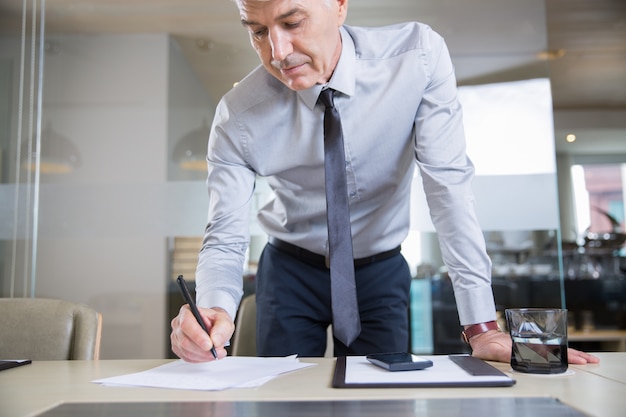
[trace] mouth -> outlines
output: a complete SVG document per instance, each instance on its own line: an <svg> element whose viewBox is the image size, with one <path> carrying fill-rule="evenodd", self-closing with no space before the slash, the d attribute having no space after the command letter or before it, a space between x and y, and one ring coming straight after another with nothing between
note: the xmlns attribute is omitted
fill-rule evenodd
<svg viewBox="0 0 626 417"><path fill-rule="evenodd" d="M295 75L303 69L306 64L306 60L302 59L298 59L295 55L291 55L280 61L274 61L271 63L274 68L281 73L284 77L291 77Z"/></svg>
<svg viewBox="0 0 626 417"><path fill-rule="evenodd" d="M297 65L293 65L289 67L281 67L280 70L281 73L286 76L290 76L296 73L302 68L304 67L304 64L301 64Z"/></svg>

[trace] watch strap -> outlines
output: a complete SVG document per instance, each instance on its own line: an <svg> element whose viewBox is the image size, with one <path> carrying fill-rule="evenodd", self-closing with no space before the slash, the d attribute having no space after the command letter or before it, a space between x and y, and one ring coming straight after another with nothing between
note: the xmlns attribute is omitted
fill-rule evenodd
<svg viewBox="0 0 626 417"><path fill-rule="evenodd" d="M486 332L492 330L499 330L496 320L487 322L474 324L463 330L461 333L462 338L465 343L469 344L470 339L475 336Z"/></svg>

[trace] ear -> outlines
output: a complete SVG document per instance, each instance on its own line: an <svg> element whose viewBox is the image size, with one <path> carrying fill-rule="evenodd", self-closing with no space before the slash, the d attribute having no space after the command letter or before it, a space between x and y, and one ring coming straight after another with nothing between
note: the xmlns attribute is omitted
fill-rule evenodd
<svg viewBox="0 0 626 417"><path fill-rule="evenodd" d="M347 17L348 4L348 0L335 0L338 7L338 21L339 25L343 25Z"/></svg>

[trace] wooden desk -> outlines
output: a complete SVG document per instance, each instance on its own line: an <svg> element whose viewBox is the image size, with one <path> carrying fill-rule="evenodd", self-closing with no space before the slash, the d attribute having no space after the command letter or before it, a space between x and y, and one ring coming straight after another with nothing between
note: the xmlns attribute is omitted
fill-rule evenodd
<svg viewBox="0 0 626 417"><path fill-rule="evenodd" d="M335 360L330 358L302 359L319 365L273 379L261 387L252 389L236 389L213 392L103 386L89 382L95 379L142 371L163 364L168 360L123 360L35 362L29 365L0 372L0 417L14 417L33 416L66 402L109 402L276 401L367 400L448 398L476 398L553 397L593 417L622 417L626 408L626 353L599 353L602 362L597 365L571 366L574 375L547 376L510 373L517 382L515 386L502 388L372 389L337 389L330 387ZM509 364L496 363L496 367L507 373L511 372Z"/></svg>

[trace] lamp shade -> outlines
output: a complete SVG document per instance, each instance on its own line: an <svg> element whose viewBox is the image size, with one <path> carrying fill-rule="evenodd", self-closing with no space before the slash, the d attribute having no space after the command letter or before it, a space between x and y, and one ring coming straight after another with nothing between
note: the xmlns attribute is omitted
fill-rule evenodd
<svg viewBox="0 0 626 417"><path fill-rule="evenodd" d="M191 131L184 135L177 143L173 152L173 159L182 169L194 171L206 171L207 167L206 162L207 146L209 135L209 128L205 119L203 125L199 128Z"/></svg>
<svg viewBox="0 0 626 417"><path fill-rule="evenodd" d="M48 124L41 133L40 150L40 154L39 161L37 161L37 150L32 150L28 149L28 144L25 144L23 165L25 170L35 171L38 162L41 174L61 174L70 173L80 166L80 153L76 145L67 138L58 133Z"/></svg>

